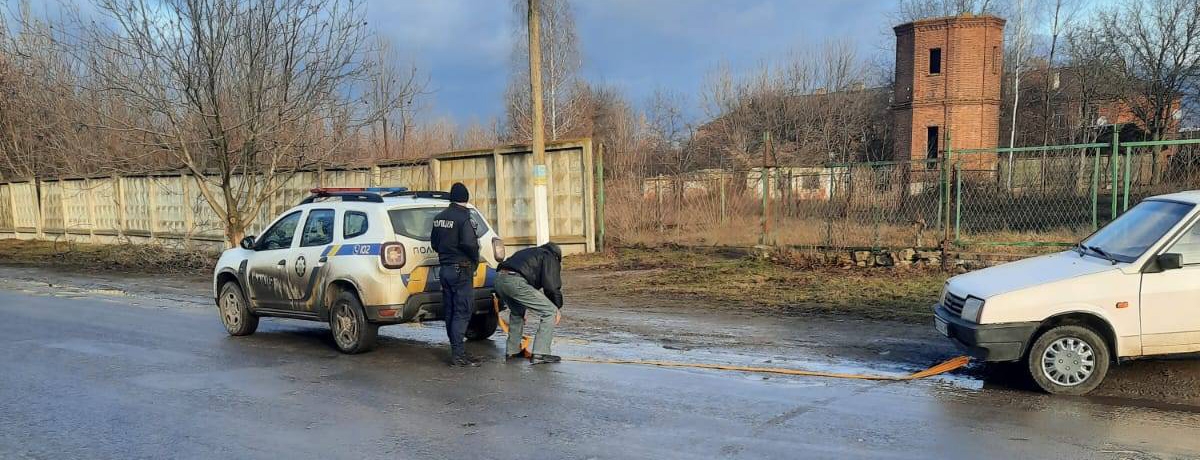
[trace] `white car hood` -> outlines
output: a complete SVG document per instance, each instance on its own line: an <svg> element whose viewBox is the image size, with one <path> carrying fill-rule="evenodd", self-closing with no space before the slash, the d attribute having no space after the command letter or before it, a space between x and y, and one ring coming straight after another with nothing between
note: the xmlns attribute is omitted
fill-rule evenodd
<svg viewBox="0 0 1200 460"><path fill-rule="evenodd" d="M996 295L1101 272L1118 269L1121 265L1113 265L1110 261L1090 256L1080 257L1078 253L1073 251L1066 251L1004 264L957 276L949 280L949 291L958 296L971 296L985 300Z"/></svg>

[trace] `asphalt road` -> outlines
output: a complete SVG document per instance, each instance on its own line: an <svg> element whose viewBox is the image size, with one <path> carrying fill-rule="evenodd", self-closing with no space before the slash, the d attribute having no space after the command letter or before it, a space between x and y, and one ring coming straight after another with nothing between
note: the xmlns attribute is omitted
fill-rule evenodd
<svg viewBox="0 0 1200 460"><path fill-rule="evenodd" d="M257 335L238 338L227 337L212 306L160 297L134 297L97 290L37 290L0 287L0 458L33 459L86 458L496 458L501 459L690 458L1200 458L1200 414L1189 407L1153 407L1082 398L1060 398L1015 390L983 388L967 376L906 383L883 383L833 379L764 377L739 373L574 363L535 366L498 363L502 336L471 346L472 353L498 357L476 369L447 368L441 325L384 327L379 348L368 354L347 357L334 351L324 325L290 320L264 320ZM595 341L565 338L560 351L575 355L605 352ZM635 342L618 353L640 350Z"/></svg>

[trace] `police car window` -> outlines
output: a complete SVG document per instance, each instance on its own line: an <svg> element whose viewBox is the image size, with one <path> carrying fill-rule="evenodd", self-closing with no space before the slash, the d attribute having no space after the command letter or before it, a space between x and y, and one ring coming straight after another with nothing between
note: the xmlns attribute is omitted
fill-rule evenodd
<svg viewBox="0 0 1200 460"><path fill-rule="evenodd" d="M443 207L429 207L423 208L394 209L389 211L389 217L395 233L404 236L421 241L429 241L433 222L436 215L446 208ZM476 211L472 209L471 214L479 235L486 233L488 228L482 216Z"/></svg>
<svg viewBox="0 0 1200 460"><path fill-rule="evenodd" d="M476 228L477 232L477 237L486 234L488 230L488 227L485 220L481 214L477 210L473 209L471 211L471 216Z"/></svg>
<svg viewBox="0 0 1200 460"><path fill-rule="evenodd" d="M300 220L301 211L296 211L286 216L280 220L263 234L256 245L256 249L261 250L271 250L287 248L291 246L295 232Z"/></svg>
<svg viewBox="0 0 1200 460"><path fill-rule="evenodd" d="M334 217L334 211L331 209L317 209L309 212L304 228L301 239L300 247L307 247L325 245L331 243L333 239Z"/></svg>
<svg viewBox="0 0 1200 460"><path fill-rule="evenodd" d="M345 213L343 225L343 238L348 239L363 235L367 232L368 226L368 219L365 213L353 211L349 211Z"/></svg>

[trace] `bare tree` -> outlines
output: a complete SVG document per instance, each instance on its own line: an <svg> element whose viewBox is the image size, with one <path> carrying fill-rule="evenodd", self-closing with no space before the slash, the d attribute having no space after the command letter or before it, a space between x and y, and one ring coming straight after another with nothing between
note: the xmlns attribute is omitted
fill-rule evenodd
<svg viewBox="0 0 1200 460"><path fill-rule="evenodd" d="M1068 141L1074 143L1079 140L1094 142L1099 138L1100 131L1094 127L1100 116L1101 105L1117 100L1121 90L1126 85L1120 63L1112 48L1105 43L1104 38L1105 31L1098 27L1090 26L1072 28L1066 32L1064 43L1067 62L1063 71L1069 76L1070 85L1066 89L1072 93L1068 98L1074 102L1077 122Z"/></svg>
<svg viewBox="0 0 1200 460"><path fill-rule="evenodd" d="M1193 0L1149 0L1134 2L1124 2L1117 12L1101 12L1100 17L1106 29L1108 43L1124 63L1123 72L1131 87L1121 95L1122 100L1149 133L1154 141L1163 139L1167 132L1178 126L1182 101L1186 91L1193 89L1196 81L1200 76L1200 4ZM1152 179L1157 181L1159 174L1158 159L1162 146L1155 146Z"/></svg>
<svg viewBox="0 0 1200 460"><path fill-rule="evenodd" d="M417 110L417 98L426 94L427 78L420 75L416 66L410 63L405 64L405 58L395 51L395 47L389 39L378 36L374 56L373 72L370 83L372 109L380 114L377 126L375 145L378 152L373 158L407 158L408 137L415 121L415 114ZM393 145L393 137L398 137L398 142ZM393 152L397 146L399 152Z"/></svg>
<svg viewBox="0 0 1200 460"><path fill-rule="evenodd" d="M540 17L543 99L545 103L545 126L547 137L551 140L578 135L584 119L582 101L585 87L578 77L581 62L573 12L567 0L539 0L541 4ZM529 108L528 45L525 40L514 40L513 71L505 94L510 136L513 140L525 140L531 137ZM525 18L528 6L526 0L514 0L513 8L516 18ZM514 33L521 38L527 35L527 27L522 20L516 24Z"/></svg>
<svg viewBox="0 0 1200 460"><path fill-rule="evenodd" d="M668 173L679 174L692 169L695 165L695 151L687 145L692 133L692 125L688 122L684 112L686 97L681 93L660 88L655 91L648 103L648 121L650 148L657 161Z"/></svg>
<svg viewBox="0 0 1200 460"><path fill-rule="evenodd" d="M126 134L128 142L147 146L165 154L192 174L201 195L224 224L227 243L236 244L265 203L297 170L321 162L357 135L360 128L378 120L381 113L369 111L370 58L365 55L370 38L361 4L324 0L97 0L97 7L112 26L88 30L89 54L80 57L96 80L90 85L100 93L122 98L139 117L122 117L107 106L94 106L103 128ZM392 107L394 102L375 106Z"/></svg>
<svg viewBox="0 0 1200 460"><path fill-rule="evenodd" d="M940 17L961 15L967 13L980 15L989 14L997 14L1001 6L998 1L992 0L900 0L896 10L893 14L893 19L898 23L910 22L922 19Z"/></svg>
<svg viewBox="0 0 1200 460"><path fill-rule="evenodd" d="M1054 69L1057 65L1056 56L1058 49L1060 37L1065 30L1070 30L1076 17L1083 5L1083 0L1053 0L1042 4L1046 11L1047 22L1050 41L1046 62L1049 73L1045 74L1042 101L1043 136L1042 144L1046 146L1050 141L1052 132L1055 124L1049 121L1053 118L1052 95L1060 89L1056 81Z"/></svg>
<svg viewBox="0 0 1200 460"><path fill-rule="evenodd" d="M478 120L474 120L463 129L456 142L455 148L460 149L469 149L490 148L499 144L499 127L496 119L490 119L483 122Z"/></svg>
<svg viewBox="0 0 1200 460"><path fill-rule="evenodd" d="M701 95L703 111L712 120L697 128L698 137L693 147L702 151L700 163L745 167L762 164L763 132L769 132L774 142L772 161L810 165L885 157L890 144L890 121L888 91L878 82L864 79L869 74L867 61L859 58L851 41L830 41L818 49L793 53L781 64L774 67L764 64L747 78L736 78L725 68L720 68L708 78Z"/></svg>

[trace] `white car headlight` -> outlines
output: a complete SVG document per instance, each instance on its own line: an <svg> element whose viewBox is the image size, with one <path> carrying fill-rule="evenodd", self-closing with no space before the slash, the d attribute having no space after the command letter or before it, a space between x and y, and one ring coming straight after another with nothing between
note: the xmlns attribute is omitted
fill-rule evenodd
<svg viewBox="0 0 1200 460"><path fill-rule="evenodd" d="M948 292L948 283L945 283L939 297L939 301L941 305L945 305L946 303Z"/></svg>
<svg viewBox="0 0 1200 460"><path fill-rule="evenodd" d="M961 318L975 323L979 322L982 311L984 305L984 301L980 299L972 297L968 297L965 301L961 314Z"/></svg>

